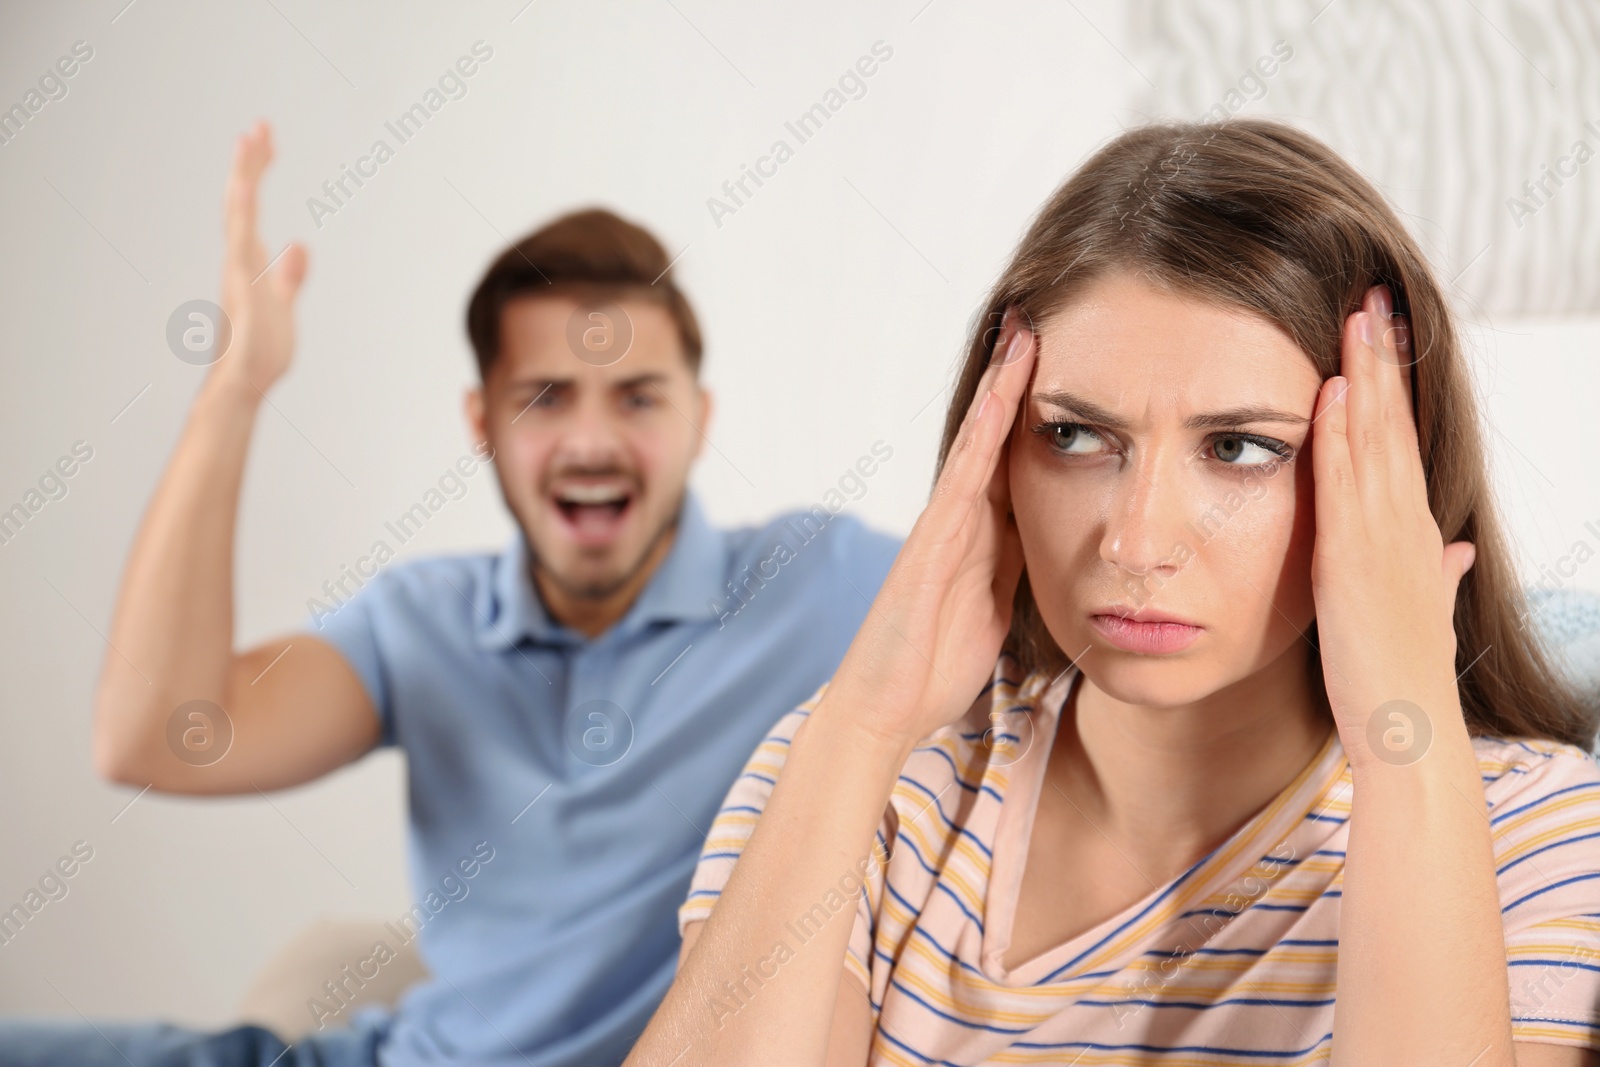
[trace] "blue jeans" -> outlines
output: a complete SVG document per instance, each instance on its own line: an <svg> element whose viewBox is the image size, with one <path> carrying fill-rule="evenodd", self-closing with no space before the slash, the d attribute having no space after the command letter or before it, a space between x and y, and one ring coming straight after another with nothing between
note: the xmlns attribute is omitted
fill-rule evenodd
<svg viewBox="0 0 1600 1067"><path fill-rule="evenodd" d="M387 1027L387 1015L374 1011L355 1015L348 1026L307 1035L291 1046L263 1027L247 1025L216 1031L201 1031L155 1022L137 1023L0 1019L0 1067L141 1067L375 1067L378 1046Z"/></svg>

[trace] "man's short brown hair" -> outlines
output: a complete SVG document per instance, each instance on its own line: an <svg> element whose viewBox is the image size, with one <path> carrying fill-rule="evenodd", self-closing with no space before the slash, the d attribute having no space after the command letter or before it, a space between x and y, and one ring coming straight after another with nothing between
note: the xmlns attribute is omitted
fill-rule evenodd
<svg viewBox="0 0 1600 1067"><path fill-rule="evenodd" d="M534 295L576 295L586 300L645 299L662 305L675 320L684 355L693 374L698 375L704 346L698 322L686 298L674 284L669 256L651 233L605 209L594 208L570 213L551 222L506 249L487 270L470 299L466 315L467 332L474 349L481 379L485 381L499 353L501 310L510 299Z"/></svg>

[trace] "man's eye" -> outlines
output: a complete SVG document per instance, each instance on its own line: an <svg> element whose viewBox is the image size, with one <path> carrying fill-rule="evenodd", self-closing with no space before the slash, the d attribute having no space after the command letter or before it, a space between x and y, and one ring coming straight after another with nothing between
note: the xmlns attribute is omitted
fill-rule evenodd
<svg viewBox="0 0 1600 1067"><path fill-rule="evenodd" d="M550 387L537 392L525 392L511 395L509 402L511 409L520 414L535 410L548 410L557 406L562 399L560 390Z"/></svg>

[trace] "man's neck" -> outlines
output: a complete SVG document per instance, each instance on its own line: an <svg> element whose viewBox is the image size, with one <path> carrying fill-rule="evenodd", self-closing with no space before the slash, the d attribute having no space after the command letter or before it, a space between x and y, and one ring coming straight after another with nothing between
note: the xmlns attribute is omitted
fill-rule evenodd
<svg viewBox="0 0 1600 1067"><path fill-rule="evenodd" d="M533 561L531 571L535 588L547 611L554 620L592 640L608 629L625 615L650 581L675 542L678 523L674 521L666 526L647 551L642 561L622 585L603 595L590 597L574 593L551 580L547 573Z"/></svg>

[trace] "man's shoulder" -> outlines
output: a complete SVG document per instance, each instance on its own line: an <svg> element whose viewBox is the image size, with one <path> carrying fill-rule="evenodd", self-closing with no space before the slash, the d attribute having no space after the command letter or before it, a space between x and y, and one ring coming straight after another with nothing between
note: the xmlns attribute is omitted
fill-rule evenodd
<svg viewBox="0 0 1600 1067"><path fill-rule="evenodd" d="M442 552L367 562L367 556L353 566L342 567L339 580L325 583L324 595L313 602L313 616L316 621L342 613L345 608L359 604L362 612L436 620L464 613L469 615L490 591L501 550L481 549ZM328 610L316 610L318 601Z"/></svg>
<svg viewBox="0 0 1600 1067"><path fill-rule="evenodd" d="M394 560L382 569L378 577L391 595L422 596L432 603L440 590L458 589L462 593L491 580L504 550L483 548L475 550L445 551Z"/></svg>
<svg viewBox="0 0 1600 1067"><path fill-rule="evenodd" d="M843 511L833 512L821 505L782 511L765 521L725 530L734 569L764 561L807 569L820 567L882 579L901 547L902 537L877 529L855 515Z"/></svg>

